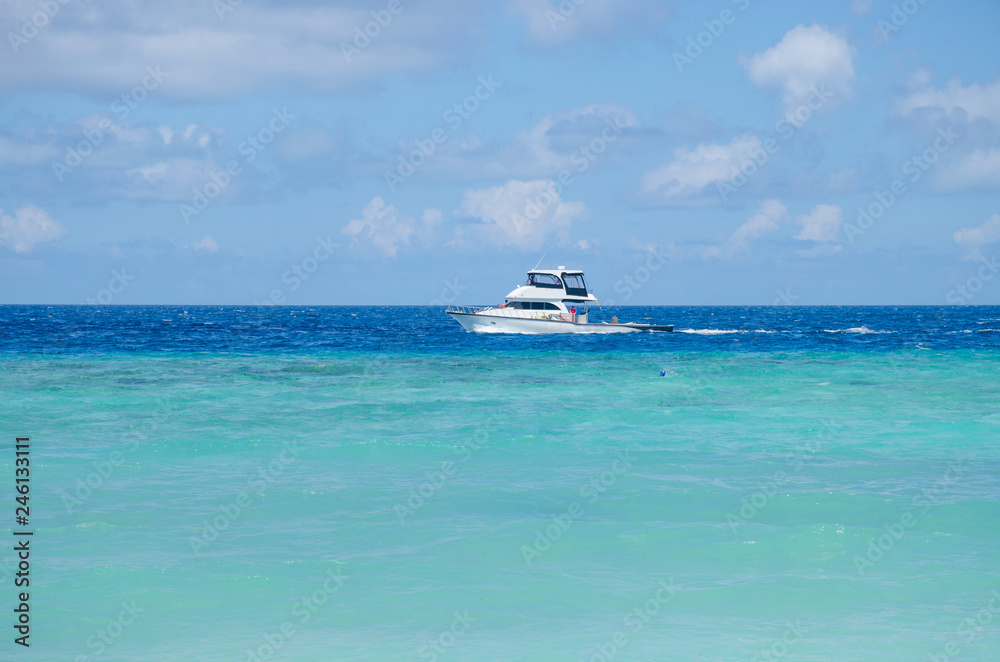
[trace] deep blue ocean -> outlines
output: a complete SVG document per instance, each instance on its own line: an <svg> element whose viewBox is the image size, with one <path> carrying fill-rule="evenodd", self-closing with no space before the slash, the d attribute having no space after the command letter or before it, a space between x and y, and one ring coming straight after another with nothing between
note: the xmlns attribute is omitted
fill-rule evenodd
<svg viewBox="0 0 1000 662"><path fill-rule="evenodd" d="M1000 307L708 307L604 308L591 318L673 324L676 332L601 336L468 335L438 307L0 306L0 495L0 533L9 541L0 552L0 660L309 661L329 660L526 661L1000 661ZM30 588L16 588L15 442L30 437ZM30 649L15 644L19 591L30 590Z"/></svg>

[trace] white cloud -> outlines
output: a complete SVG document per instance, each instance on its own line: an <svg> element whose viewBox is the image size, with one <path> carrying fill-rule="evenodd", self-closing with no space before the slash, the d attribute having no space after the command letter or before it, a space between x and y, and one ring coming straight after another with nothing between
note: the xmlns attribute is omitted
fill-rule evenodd
<svg viewBox="0 0 1000 662"><path fill-rule="evenodd" d="M0 173L18 173L14 179L27 195L29 190L55 198L65 196L78 200L150 200L191 203L193 189L202 189L210 179L211 175L225 169L225 163L236 155L237 146L226 140L226 132L222 127L190 124L178 130L164 125L132 125L114 122L109 115L90 115L63 122L47 122L30 126L19 136L0 136ZM271 147L267 147L264 156L252 165L242 162L242 173L232 178L221 197L229 200L246 191L259 195L264 186L254 186L267 176L257 164L271 159ZM24 166L35 166L29 172Z"/></svg>
<svg viewBox="0 0 1000 662"><path fill-rule="evenodd" d="M850 97L855 74L853 66L854 50L845 39L817 25L807 27L800 25L788 32L778 44L749 58L744 58L742 62L751 80L760 87L776 87L782 90L784 105L790 109L806 101L816 88L822 90L824 85L835 97Z"/></svg>
<svg viewBox="0 0 1000 662"><path fill-rule="evenodd" d="M958 112L969 122L980 122L979 126L969 124L962 128L961 117L950 117L949 124L958 123L958 137L963 138L963 143L957 146L935 167L933 184L938 191L958 191L968 189L994 189L1000 186L1000 147L996 146L995 130L1000 127L1000 81L985 85L975 84L965 86L956 78L949 81L940 89L929 86L926 79L922 79L916 91L898 100L892 109L896 115L905 117L914 115L927 126L936 128L944 116ZM983 125L987 122L993 125L993 131Z"/></svg>
<svg viewBox="0 0 1000 662"><path fill-rule="evenodd" d="M563 202L556 190L555 182L548 180L521 181L511 180L500 186L483 189L467 190L457 213L463 216L479 218L483 223L471 227L456 229L455 244L461 243L471 234L481 235L485 240L500 246L511 246L526 250L537 250L549 237L554 236L562 243L568 243L568 232L573 222L586 215L586 206L581 202Z"/></svg>
<svg viewBox="0 0 1000 662"><path fill-rule="evenodd" d="M633 235L628 242L628 246L630 250L642 256L655 256L659 259L672 259L683 256L685 251L677 246L675 242L662 243L650 241L642 241Z"/></svg>
<svg viewBox="0 0 1000 662"><path fill-rule="evenodd" d="M463 0L402 1L403 10L382 27L376 23L370 43L346 56L341 44L354 45L356 31L373 22L372 10L385 12L385 2L376 7L364 2L311 3L243 2L192 0L165 0L154 4L119 0L103 0L99 3L58 2L59 13L43 30L45 34L14 50L7 43L0 51L0 87L8 91L55 90L112 99L142 83L146 62L160 67L168 76L150 95L178 99L209 99L270 89L304 88L309 91L330 92L349 86L370 87L380 76L399 72L428 70L453 55L456 48L476 48L477 29L468 29L479 21L486 8ZM18 2L0 3L0 24L17 26L38 7Z"/></svg>
<svg viewBox="0 0 1000 662"><path fill-rule="evenodd" d="M319 127L307 127L302 129L290 129L282 133L275 147L277 153L282 160L290 162L302 161L326 155L341 146L339 137L327 130Z"/></svg>
<svg viewBox="0 0 1000 662"><path fill-rule="evenodd" d="M12 215L5 215L0 209L0 245L8 247L18 253L30 252L37 244L52 240L62 235L66 230L49 216L47 212L31 204L18 208Z"/></svg>
<svg viewBox="0 0 1000 662"><path fill-rule="evenodd" d="M421 220L426 227L431 228L438 226L443 222L443 214L441 210L428 208L424 211L421 217Z"/></svg>
<svg viewBox="0 0 1000 662"><path fill-rule="evenodd" d="M122 181L109 192L112 196L128 199L136 199L191 202L192 189L203 189L207 182L211 182L210 173L222 170L225 166L213 167L211 161L187 158L168 158L126 170L127 181ZM228 187L222 194L224 198L234 191Z"/></svg>
<svg viewBox="0 0 1000 662"><path fill-rule="evenodd" d="M352 238L352 245L356 244L360 238L367 238L382 255L395 258L400 245L408 245L415 230L412 219L402 216L394 206L386 204L380 196L375 196L364 209L361 219L353 219L341 229L341 233Z"/></svg>
<svg viewBox="0 0 1000 662"><path fill-rule="evenodd" d="M57 156L58 152L54 147L50 145L33 143L21 141L15 141L0 135L0 166L9 164L17 166L33 165L45 162Z"/></svg>
<svg viewBox="0 0 1000 662"><path fill-rule="evenodd" d="M971 261L980 259L982 255L981 249L985 246L1000 241L1000 214L994 214L977 228L964 228L954 233L953 238L956 244L962 251L962 259Z"/></svg>
<svg viewBox="0 0 1000 662"><path fill-rule="evenodd" d="M895 107L895 113L906 116L918 108L942 109L949 114L957 108L965 110L969 119L984 118L1000 126L1000 81L985 85L973 84L964 88L958 78L948 81L943 89L928 87L921 89L898 101Z"/></svg>
<svg viewBox="0 0 1000 662"><path fill-rule="evenodd" d="M651 31L671 15L668 4L660 0L513 0L509 8L524 19L528 42L541 49L553 49L573 44L584 38L604 41L618 37L624 27L631 37L638 31Z"/></svg>
<svg viewBox="0 0 1000 662"><path fill-rule="evenodd" d="M799 240L809 240L819 242L830 242L835 241L843 220L841 207L834 205L819 204L808 214L796 216L796 222L803 228L795 238Z"/></svg>
<svg viewBox="0 0 1000 662"><path fill-rule="evenodd" d="M834 192L842 192L851 188L857 176L857 168L846 168L841 170L831 173L827 180L826 185L827 189Z"/></svg>
<svg viewBox="0 0 1000 662"><path fill-rule="evenodd" d="M711 257L723 259L729 259L739 252L747 252L751 242L775 231L780 227L779 223L787 212L787 207L775 199L763 201L758 212L751 217L733 233L725 245L709 247L704 251L703 256L707 258Z"/></svg>
<svg viewBox="0 0 1000 662"><path fill-rule="evenodd" d="M907 77L906 85L912 90L929 86L933 82L934 74L931 69L924 67L919 67L919 68L912 70Z"/></svg>
<svg viewBox="0 0 1000 662"><path fill-rule="evenodd" d="M425 167L425 171L434 171L464 179L529 179L555 177L563 169L574 175L602 165L624 152L622 142L629 138L624 130L639 128L639 121L634 112L622 105L610 103L597 103L546 114L532 128L519 132L504 145L487 145L475 135L465 134L443 144ZM413 149L410 142L405 149Z"/></svg>
<svg viewBox="0 0 1000 662"><path fill-rule="evenodd" d="M1000 187L1000 148L991 147L974 150L941 167L940 172L935 183L940 190L949 191L954 191L972 188L991 188Z"/></svg>
<svg viewBox="0 0 1000 662"><path fill-rule="evenodd" d="M133 126L112 121L109 115L89 115L62 122L48 122L31 125L18 136L0 135L0 171L24 173L24 166L34 166L31 188L52 195L64 194L71 188L75 196L105 200L109 198L167 200L190 200L192 188L203 185L211 170L220 168L214 163L232 157L232 148L224 144L225 131L221 128L191 124L184 132L177 132L167 126Z"/></svg>
<svg viewBox="0 0 1000 662"><path fill-rule="evenodd" d="M755 136L749 134L733 139L729 145L709 144L700 144L692 150L682 147L674 150L673 161L643 175L640 185L640 191L644 196L664 202L690 197L701 193L705 187L717 182L729 180L749 154L762 148L761 140Z"/></svg>
<svg viewBox="0 0 1000 662"><path fill-rule="evenodd" d="M533 128L518 135L514 142L513 151L519 155L526 155L531 169L548 174L555 173L562 169L572 168L574 172L577 168L573 163L574 156L582 156L580 149L588 147L594 140L602 140L606 143L617 141L618 133L607 123L608 119L619 129L638 127L639 123L634 113L625 107L616 104L602 103L545 115ZM564 144L565 148L553 147L553 138L557 132L561 134L559 142Z"/></svg>
<svg viewBox="0 0 1000 662"><path fill-rule="evenodd" d="M193 250L197 252L200 251L205 251L211 253L216 253L219 249L219 245L215 239L209 235L205 235L202 240L184 245L184 248Z"/></svg>

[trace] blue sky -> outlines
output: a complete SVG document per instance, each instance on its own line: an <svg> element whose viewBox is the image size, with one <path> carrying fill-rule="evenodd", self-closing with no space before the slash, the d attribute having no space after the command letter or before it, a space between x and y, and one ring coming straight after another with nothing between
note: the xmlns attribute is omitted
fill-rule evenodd
<svg viewBox="0 0 1000 662"><path fill-rule="evenodd" d="M0 303L226 304L386 304L497 303L533 265L582 267L601 302L659 305L738 304L1000 304L1000 5L994 2L848 0L822 3L723 0L699 3L640 0L382 0L364 1L165 0L149 7L121 0L10 0L0 6Z"/></svg>

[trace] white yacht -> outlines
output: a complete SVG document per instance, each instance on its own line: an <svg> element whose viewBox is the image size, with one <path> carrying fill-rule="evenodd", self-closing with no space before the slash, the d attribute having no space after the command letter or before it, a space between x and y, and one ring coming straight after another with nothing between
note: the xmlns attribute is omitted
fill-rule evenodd
<svg viewBox="0 0 1000 662"><path fill-rule="evenodd" d="M619 323L615 316L610 322L589 323L589 304L598 305L598 299L588 290L582 271L569 269L561 266L556 270L534 269L528 272L526 282L508 294L503 304L493 307L449 306L446 311L469 332L536 334L569 333L603 334L610 333L631 333L645 331L673 331L673 325L656 325L629 323Z"/></svg>

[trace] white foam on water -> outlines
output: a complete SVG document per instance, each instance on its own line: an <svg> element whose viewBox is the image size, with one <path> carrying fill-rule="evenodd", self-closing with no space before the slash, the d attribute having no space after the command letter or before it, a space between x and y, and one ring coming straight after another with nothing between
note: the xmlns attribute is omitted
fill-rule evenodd
<svg viewBox="0 0 1000 662"><path fill-rule="evenodd" d="M679 329L681 330L674 330L679 333L684 333L700 335L719 335L728 334L747 333L747 331L739 330L706 329Z"/></svg>
<svg viewBox="0 0 1000 662"><path fill-rule="evenodd" d="M699 335L714 335L735 334L756 333L771 334L778 333L778 331L765 329L744 330L734 329L730 330L722 329L675 329L675 332L680 333L685 333Z"/></svg>
<svg viewBox="0 0 1000 662"><path fill-rule="evenodd" d="M843 329L837 329L833 330L829 329L824 329L825 332L830 333L845 333L868 334L891 334L896 333L896 331L886 330L872 330L863 324L862 326Z"/></svg>

